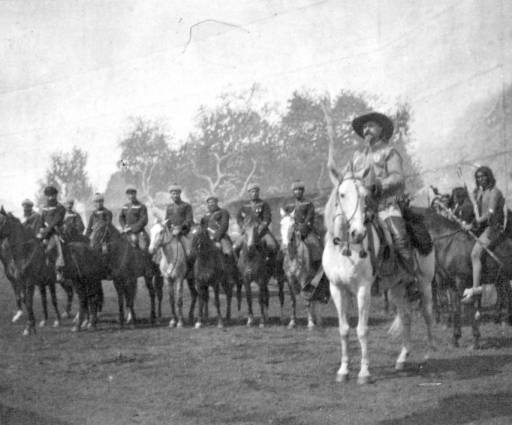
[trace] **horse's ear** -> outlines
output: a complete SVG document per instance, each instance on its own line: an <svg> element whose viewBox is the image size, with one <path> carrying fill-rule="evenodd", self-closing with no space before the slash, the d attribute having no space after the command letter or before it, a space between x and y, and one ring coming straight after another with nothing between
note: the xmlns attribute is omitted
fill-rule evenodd
<svg viewBox="0 0 512 425"><path fill-rule="evenodd" d="M0 214L1 214L5 216L7 215L3 205L2 205L0 209Z"/></svg>
<svg viewBox="0 0 512 425"><path fill-rule="evenodd" d="M370 167L367 167L364 171L362 175L363 180L364 179L369 175L370 171Z"/></svg>
<svg viewBox="0 0 512 425"><path fill-rule="evenodd" d="M285 210L281 207L280 208L280 214L281 218L285 217L287 215Z"/></svg>

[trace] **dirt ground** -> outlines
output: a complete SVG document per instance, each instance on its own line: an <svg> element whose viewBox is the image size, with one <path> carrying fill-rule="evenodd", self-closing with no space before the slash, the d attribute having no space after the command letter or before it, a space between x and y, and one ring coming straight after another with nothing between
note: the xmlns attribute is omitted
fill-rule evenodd
<svg viewBox="0 0 512 425"><path fill-rule="evenodd" d="M356 382L359 353L355 331L351 336L353 380L346 384L335 384L334 376L339 364L339 340L334 309L331 303L321 310L327 319L323 329L308 331L305 327L305 313L301 305L299 328L290 331L277 323L278 301L274 295L271 300L272 325L264 329L246 327L237 322L220 331L212 325L202 329L168 329L165 321L159 327L150 327L145 320L148 315L148 298L146 290L140 284L137 299L137 312L141 321L136 329L118 330L116 322L116 302L112 285L105 282L106 303L99 330L71 334L71 320L64 321L62 328L40 328L35 336L22 338L23 323L10 324L14 304L11 290L3 278L0 282L0 424L35 424L44 425L77 424L270 424L278 425L319 424L512 424L512 331L487 322L482 328L484 349L470 353L470 329L465 326L461 349L450 348L450 333L437 325L435 331L438 350L434 358L424 365L419 364L424 348L424 326L417 314L414 323L414 350L408 370L398 373L392 370L399 346L385 334L392 318L383 314L381 300L374 299L370 333L371 370L377 382L359 387ZM40 301L36 297L37 319L41 318ZM164 317L169 316L168 297L164 304ZM286 305L289 312L290 301L287 295ZM58 291L63 306L63 291Z"/></svg>

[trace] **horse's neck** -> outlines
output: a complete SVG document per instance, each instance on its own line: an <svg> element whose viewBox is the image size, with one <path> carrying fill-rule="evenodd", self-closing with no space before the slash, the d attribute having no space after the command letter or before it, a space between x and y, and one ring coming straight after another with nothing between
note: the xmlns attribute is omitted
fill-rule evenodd
<svg viewBox="0 0 512 425"><path fill-rule="evenodd" d="M168 263L174 263L181 259L185 259L185 254L186 256L185 250L183 244L178 237L174 236L169 240L165 238L163 239L162 252L164 256Z"/></svg>
<svg viewBox="0 0 512 425"><path fill-rule="evenodd" d="M33 250L38 247L38 242L34 234L28 229L24 226L19 221L13 220L12 223L12 229L7 239L12 252L13 258L18 260L30 256Z"/></svg>

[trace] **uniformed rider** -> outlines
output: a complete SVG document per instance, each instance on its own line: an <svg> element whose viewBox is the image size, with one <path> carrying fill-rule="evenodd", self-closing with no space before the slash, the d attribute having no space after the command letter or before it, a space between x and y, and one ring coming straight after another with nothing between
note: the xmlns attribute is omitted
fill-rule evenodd
<svg viewBox="0 0 512 425"><path fill-rule="evenodd" d="M201 220L201 225L206 226L209 232L211 238L226 256L231 256L233 253L233 249L232 242L228 234L230 216L227 210L219 207L218 202L218 198L215 196L211 196L207 198L207 207L208 211L205 216Z"/></svg>
<svg viewBox="0 0 512 425"><path fill-rule="evenodd" d="M109 242L109 229L112 224L113 215L111 211L104 207L104 196L100 193L96 193L93 198L94 205L95 209L90 216L85 234L86 237L90 238L90 244L92 248L102 248L105 244Z"/></svg>
<svg viewBox="0 0 512 425"><path fill-rule="evenodd" d="M83 234L85 228L81 216L73 209L74 205L74 199L68 199L65 203L66 212L64 217L63 228L65 229L66 235L70 240L75 240Z"/></svg>
<svg viewBox="0 0 512 425"><path fill-rule="evenodd" d="M22 202L23 212L23 223L26 227L30 229L36 234L39 232L42 227L42 219L41 214L33 210L34 203L30 199L26 199Z"/></svg>
<svg viewBox="0 0 512 425"><path fill-rule="evenodd" d="M61 242L61 237L62 227L66 210L64 206L57 201L58 190L53 186L47 186L44 190L44 194L46 198L46 203L42 210L42 220L43 226L38 234L38 238L42 239L45 244L47 245L46 252L49 253L56 248L57 256L55 261L55 265L57 281L62 281L63 279L62 271L64 267L64 259Z"/></svg>
<svg viewBox="0 0 512 425"><path fill-rule="evenodd" d="M289 241L297 235L305 242L309 250L310 256L312 263L313 269L318 268L321 264L323 249L319 236L315 232L314 226L315 214L315 208L313 203L304 198L305 187L305 183L301 181L296 181L292 183L292 189L295 199L294 203L286 207L286 210L293 213L294 225L290 228Z"/></svg>
<svg viewBox="0 0 512 425"><path fill-rule="evenodd" d="M247 210L251 211L257 219L260 238L264 245L268 255L272 255L277 253L279 246L276 239L269 228L272 218L271 213L271 209L268 203L260 198L260 187L254 183L248 186L248 191L250 199L248 203L242 206L238 212L237 217L237 223L240 229L243 231L244 218Z"/></svg>
<svg viewBox="0 0 512 425"><path fill-rule="evenodd" d="M179 239L183 245L187 255L190 255L191 245L191 238L189 237L189 233L194 223L192 206L181 199L182 187L176 184L172 184L169 189L171 200L167 207L165 217L167 224L173 235Z"/></svg>
<svg viewBox="0 0 512 425"><path fill-rule="evenodd" d="M119 218L119 222L122 228L121 232L128 235L133 245L143 251L147 251L149 244L149 236L144 228L148 223L148 215L146 206L137 199L137 190L133 187L128 187L125 192L129 201L122 208Z"/></svg>

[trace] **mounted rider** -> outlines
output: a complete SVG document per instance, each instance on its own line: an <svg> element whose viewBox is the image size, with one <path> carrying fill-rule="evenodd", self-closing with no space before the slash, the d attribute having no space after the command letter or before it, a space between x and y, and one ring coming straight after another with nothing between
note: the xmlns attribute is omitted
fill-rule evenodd
<svg viewBox="0 0 512 425"><path fill-rule="evenodd" d="M133 187L129 186L125 192L129 201L129 202L124 205L120 213L119 220L122 230L121 232L127 234L132 245L145 252L148 250L149 244L149 236L144 228L148 223L148 215L146 206L137 199L137 190Z"/></svg>
<svg viewBox="0 0 512 425"><path fill-rule="evenodd" d="M37 234L43 226L41 214L33 210L34 203L30 199L26 199L22 202L23 212L23 225L32 230L33 230L34 234Z"/></svg>
<svg viewBox="0 0 512 425"><path fill-rule="evenodd" d="M271 209L268 203L260 198L260 188L257 184L253 183L249 185L247 190L250 197L250 201L239 209L237 216L237 223L241 230L243 231L244 218L248 211L252 213L258 222L258 229L260 237L266 251L267 257L275 256L278 253L279 245L275 237L272 233L269 228L272 219L271 214Z"/></svg>
<svg viewBox="0 0 512 425"><path fill-rule="evenodd" d="M323 247L319 235L316 234L314 226L315 214L315 208L313 203L304 198L305 187L305 183L301 181L294 181L291 186L295 199L293 203L285 207L285 211L293 214L294 223L289 232L288 241L291 242L293 238L298 237L305 242L306 246L308 247L313 269L316 269L320 267L322 259Z"/></svg>
<svg viewBox="0 0 512 425"><path fill-rule="evenodd" d="M469 303L473 301L473 297L482 293L481 282L482 265L481 261L482 253L496 242L502 233L505 216L505 201L502 193L496 186L496 181L492 171L489 167L481 166L475 171L475 179L476 187L473 194L469 194L474 207L475 220L474 218L475 233L479 236L472 250L471 255L473 278L473 283L472 288L465 289L462 301L465 303Z"/></svg>
<svg viewBox="0 0 512 425"><path fill-rule="evenodd" d="M211 238L224 255L232 257L233 253L233 245L228 233L230 216L227 210L219 207L217 197L212 195L206 199L208 212L206 214L201 220L201 225L207 228Z"/></svg>
<svg viewBox="0 0 512 425"><path fill-rule="evenodd" d="M44 190L44 194L46 197L46 203L42 210L42 218L43 226L38 233L37 237L42 240L46 247L46 253L49 254L56 248L57 255L55 262L55 266L57 281L62 281L63 279L62 271L64 267L64 260L61 236L62 227L66 210L64 206L57 201L58 190L53 186L47 186Z"/></svg>
<svg viewBox="0 0 512 425"><path fill-rule="evenodd" d="M411 283L407 285L408 296L417 295L417 289L415 284L415 267L410 236L407 231L406 225L398 201L405 193L405 180L401 156L395 148L388 143L393 134L394 128L393 123L389 117L381 113L373 112L355 118L352 122L353 129L365 142L365 148L355 153L352 162L353 170L357 176L368 172L365 181L375 203L374 208L380 225L390 237L390 241L398 255Z"/></svg>
<svg viewBox="0 0 512 425"><path fill-rule="evenodd" d="M173 235L179 239L182 244L188 257L190 256L191 248L191 239L189 235L191 229L194 223L192 206L181 199L182 187L176 184L172 184L168 189L171 197L171 201L167 206L165 219L168 227Z"/></svg>
<svg viewBox="0 0 512 425"><path fill-rule="evenodd" d="M95 208L89 219L87 228L85 232L85 236L90 239L90 246L95 249L100 249L105 253L107 244L109 241L109 229L112 224L113 215L111 211L104 207L104 196L100 193L96 193L93 198Z"/></svg>
<svg viewBox="0 0 512 425"><path fill-rule="evenodd" d="M85 228L81 216L77 212L73 210L74 204L74 199L68 199L65 203L66 210L63 223L63 228L66 234L66 237L70 240L76 240L82 236Z"/></svg>

